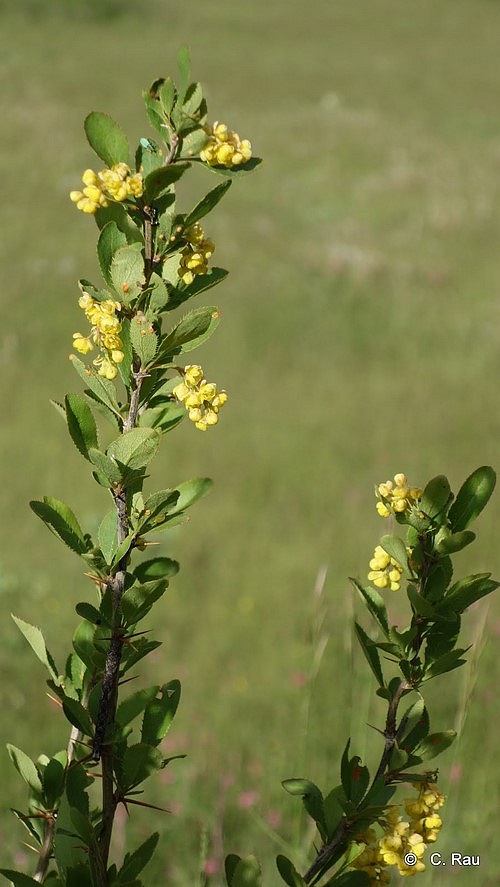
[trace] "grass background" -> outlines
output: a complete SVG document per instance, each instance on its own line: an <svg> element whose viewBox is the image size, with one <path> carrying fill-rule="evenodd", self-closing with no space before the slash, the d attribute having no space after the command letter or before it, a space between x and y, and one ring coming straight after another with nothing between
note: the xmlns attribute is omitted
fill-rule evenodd
<svg viewBox="0 0 500 887"><path fill-rule="evenodd" d="M65 725L44 693L44 674L8 616L11 611L42 626L57 663L63 662L77 620L73 604L92 595L78 564L28 511L27 500L49 493L72 504L88 529L96 527L107 505L47 401L81 389L67 358L72 332L81 324L76 278L98 279L93 222L75 211L67 196L93 158L81 127L88 110L106 110L126 128L132 142L149 133L139 93L157 76L175 72L178 45L190 45L194 77L204 83L211 119L222 119L250 140L266 163L251 177L238 182L205 227L217 246L216 262L232 272L227 283L206 300L219 303L224 323L199 356L210 378L227 387L232 400L217 431L199 436L186 424L168 439L154 465L152 488L202 474L214 477L216 490L193 510L191 524L172 533L163 551L181 560L181 572L158 608L154 630L164 643L143 679L160 682L179 676L184 696L167 748L189 754L148 786L145 800L167 806L175 815L157 816L137 809L118 823L114 848L118 856L156 828L162 835L161 851L147 872L150 882L182 887L197 883L205 855L215 871L207 883L219 886L222 852L255 852L264 862L265 884L277 884L273 858L282 848L274 831L301 857L311 837L294 801L279 786L286 776L305 775L327 789L337 782L338 760L348 735L369 764L379 753L378 735L364 726L382 718L350 629L357 604L346 576L362 576L382 528L374 510L373 484L403 469L416 484L444 471L454 488L480 463L499 467L500 294L498 281L500 130L498 99L499 4L491 0L327 0L189 4L150 0L146 5L120 0L0 0L0 38L2 143L0 367L2 376L0 597L1 745L10 740L33 756L65 746ZM439 850L481 855L474 884L499 885L495 848L499 802L497 656L500 610L495 600L471 609L464 634L474 645L470 667L429 685L432 728L459 727L461 740L439 760L442 788L450 794ZM5 753L0 756L2 866L33 867L8 807L24 805L24 791ZM457 558L457 571L500 571L497 535L500 507L498 495L478 522L480 541ZM426 884L468 883L469 870L448 867L426 872ZM207 173L181 188L186 209L218 180ZM322 636L330 638L314 683L307 679Z"/></svg>

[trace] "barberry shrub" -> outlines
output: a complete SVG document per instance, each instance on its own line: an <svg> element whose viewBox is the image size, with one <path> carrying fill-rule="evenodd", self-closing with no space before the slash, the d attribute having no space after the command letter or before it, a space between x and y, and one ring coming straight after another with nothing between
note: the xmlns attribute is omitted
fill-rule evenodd
<svg viewBox="0 0 500 887"><path fill-rule="evenodd" d="M371 774L359 755L352 754L348 739L340 763L340 782L325 792L307 778L289 778L282 785L291 795L299 796L309 817L316 823L319 839L316 855L303 875L298 872L292 860L281 854L276 861L282 880L291 887L312 885L354 887L391 883L391 873L405 877L423 873L442 826L440 811L446 799L437 786L438 769L425 769L428 762L449 747L456 735L452 729L431 732L429 713L424 700L425 684L466 664L467 649L458 645L462 616L471 605L500 587L488 572L454 579L452 557L476 539L469 527L485 507L496 484L494 469L484 465L470 475L455 496L445 475L434 477L422 488L410 485L403 472L376 487L377 514L396 523L406 535L383 534L369 564L368 585L351 580L376 627L375 637L356 621L355 633L375 681L377 695L387 702L386 722L375 728L373 744L380 742L379 760ZM257 858L232 855L225 860L228 887L248 884L257 887L262 884ZM383 593L397 593L405 583L408 607L408 625L402 629L391 623Z"/></svg>
<svg viewBox="0 0 500 887"><path fill-rule="evenodd" d="M33 877L7 868L0 873L17 887L46 882L53 887L103 887L107 885L141 887L141 873L155 851L159 834L152 834L141 846L130 850L119 867L108 858L117 805L140 805L140 787L150 775L167 767L173 761L162 753L161 744L177 712L181 689L178 679L126 693L131 670L160 645L141 627L179 569L178 562L165 556L147 556L158 535L185 521L187 510L210 489L211 481L202 476L165 489L149 490L148 468L164 438L186 417L203 433L216 426L229 395L206 377L200 364L185 363L186 355L203 344L217 328L220 316L216 306L200 306L186 313L184 304L223 281L228 272L211 264L215 246L201 225L230 188L233 178L257 167L250 143L221 122L209 123L201 85L190 82L188 53L184 48L179 54L179 78L177 84L170 78L156 80L144 96L147 117L155 135L141 138L133 156L123 129L106 113L91 112L85 120L85 133L103 168L85 170L81 190L71 191L70 199L83 214L94 217L98 230L97 252L103 283L79 280L81 320L72 340L72 364L85 389L54 403L95 482L109 491L109 507L93 539L67 504L47 495L30 506L57 538L81 558L94 592L93 600L75 605L80 619L65 666L59 667L47 648L40 629L14 616L17 626L48 671L48 685L71 729L66 747L52 756L43 754L35 761L15 745L8 745L9 757L30 791L27 811L12 811L26 829L37 858ZM217 175L219 180L189 212L177 206L177 185L195 165L206 168L209 176Z"/></svg>
<svg viewBox="0 0 500 887"><path fill-rule="evenodd" d="M141 873L156 850L158 833L128 852L119 866L108 857L117 806L147 805L138 799L140 785L175 759L162 755L161 744L176 715L181 689L178 679L124 694L130 671L160 645L138 628L159 601L180 565L164 555L148 558L147 550L157 536L186 520L185 511L210 489L211 481L203 476L159 491L147 491L148 468L165 436L186 417L202 432L217 425L228 394L208 380L200 364L185 364L183 355L203 344L216 329L220 316L215 306L196 308L163 327L166 318L192 298L220 283L228 272L211 265L215 246L200 223L225 195L234 177L257 167L250 143L218 120L210 125L200 83L190 83L187 51L180 50L178 85L169 78L157 80L144 95L147 116L156 134L141 138L132 161L125 133L108 115L94 111L84 120L87 139L105 167L82 173L82 189L70 192L71 201L85 214L94 216L99 232L97 250L103 285L79 280L83 330L73 333L72 364L85 387L83 394L69 393L56 407L95 481L109 492L110 506L93 539L67 504L48 496L30 505L52 533L83 560L95 599L75 605L80 619L64 669L58 668L38 628L14 616L16 624L49 674L48 685L70 729L66 749L33 761L21 749L9 744L9 756L29 790L27 811L12 810L29 835L37 860L33 877L4 867L0 873L17 887L47 883L55 887L142 887ZM347 742L341 758L339 784L324 792L306 777L286 779L283 788L300 799L319 831L318 849L303 876L284 854L276 858L280 880L291 887L335 884L344 887L389 883L392 871L403 877L425 872L428 849L439 837L444 796L437 786L438 771L424 766L453 742L454 730L432 732L423 693L425 684L465 664L467 650L458 645L462 614L475 602L499 587L487 572L453 580L452 557L476 538L469 527L485 507L496 484L492 468L477 468L454 497L446 476L435 477L423 487L411 486L402 472L376 488L378 514L405 530L405 539L393 533L382 536L369 563L368 585L351 580L375 625L376 636L355 622L355 632L388 713L375 738L382 746L372 774ZM196 163L224 177L187 214L176 207L176 184ZM224 870L229 887L262 887L262 874L256 856L228 855ZM398 592L405 584L409 624L403 629L391 624L383 593ZM108 424L107 440L102 443L96 417Z"/></svg>

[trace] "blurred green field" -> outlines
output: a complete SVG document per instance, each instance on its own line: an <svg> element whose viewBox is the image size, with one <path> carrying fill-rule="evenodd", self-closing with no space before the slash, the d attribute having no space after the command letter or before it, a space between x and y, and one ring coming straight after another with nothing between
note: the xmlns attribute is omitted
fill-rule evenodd
<svg viewBox="0 0 500 887"><path fill-rule="evenodd" d="M67 195L94 159L83 135L82 122L89 110L106 110L126 128L132 142L148 133L140 92L157 76L175 72L178 46L190 45L194 77L204 83L211 119L222 119L251 141L266 164L236 184L206 226L230 279L207 299L222 309L222 327L198 355L209 376L228 389L231 401L217 430L200 436L187 424L166 439L150 484L164 487L194 475L210 475L216 489L193 510L191 524L172 532L163 551L181 560L181 572L157 610L162 622L153 629L164 642L143 681L181 678L184 696L167 748L188 754L149 788L146 800L170 808L172 816L136 810L119 821L114 845L118 856L156 828L162 833L161 852L147 871L149 882L188 887L198 883L203 847L215 868L226 852L255 853L263 860L266 886L277 883L273 859L287 841L299 859L312 837L280 780L305 775L327 789L337 781L338 761L349 731L357 751L373 763L379 750L377 735L363 725L381 717L350 627L357 604L346 576L363 576L382 527L374 509L373 485L402 470L417 484L444 472L455 489L477 465L499 467L500 281L500 133L499 92L500 6L493 0L326 0L191 4L113 0L0 0L2 201L0 366L2 374L0 588L1 747L8 740L31 754L52 753L67 744L64 723L44 693L45 676L9 617L10 612L41 625L60 668L77 620L74 604L93 595L77 560L63 550L28 509L28 499L48 494L68 502L92 531L108 506L104 492L94 484L48 400L81 388L68 360L72 332L81 325L76 278L98 279L93 221L76 212ZM439 760L442 787L450 796L438 850L481 855L473 880L479 887L500 884L495 847L500 800L498 664L499 600L471 609L466 628L473 664L429 687L433 728L461 728L460 741ZM24 807L23 785L1 752L0 865L31 867L30 853L8 807ZM500 571L498 494L478 522L479 542L459 556L463 572ZM315 684L306 683L317 645L312 626L325 604L328 643ZM422 884L470 884L467 869L426 871ZM206 173L184 188L186 209L218 180ZM322 598L313 595L327 567ZM220 887L217 871L206 883Z"/></svg>

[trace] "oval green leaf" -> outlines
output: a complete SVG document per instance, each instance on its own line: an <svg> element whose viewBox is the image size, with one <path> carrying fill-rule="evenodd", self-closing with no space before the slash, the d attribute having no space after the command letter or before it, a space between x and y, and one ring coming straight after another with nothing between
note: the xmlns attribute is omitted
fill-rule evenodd
<svg viewBox="0 0 500 887"><path fill-rule="evenodd" d="M496 484L496 474L490 466L482 466L474 471L466 480L459 491L455 501L449 510L449 517L451 528L453 532L464 530L481 512L489 500Z"/></svg>
<svg viewBox="0 0 500 887"><path fill-rule="evenodd" d="M89 143L95 152L109 167L120 162L129 163L129 147L127 137L121 128L108 114L94 111L87 116L84 122L84 129Z"/></svg>

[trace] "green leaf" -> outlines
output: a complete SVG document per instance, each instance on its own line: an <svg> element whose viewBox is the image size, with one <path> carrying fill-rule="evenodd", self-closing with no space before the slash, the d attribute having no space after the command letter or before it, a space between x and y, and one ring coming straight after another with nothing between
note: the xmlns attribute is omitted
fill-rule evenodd
<svg viewBox="0 0 500 887"><path fill-rule="evenodd" d="M106 407L121 420L122 420L117 399L115 387L113 383L86 367L84 363L72 354L70 358L74 367L78 373L90 390L95 399Z"/></svg>
<svg viewBox="0 0 500 887"><path fill-rule="evenodd" d="M187 46L184 45L179 48L177 59L179 70L179 79L177 100L178 104L182 105L184 101L188 87L190 78L190 61L189 50Z"/></svg>
<svg viewBox="0 0 500 887"><path fill-rule="evenodd" d="M167 401L164 406L148 409L141 413L139 420L139 427L150 427L155 428L163 433L173 430L186 416L186 411L184 405L171 401Z"/></svg>
<svg viewBox="0 0 500 887"><path fill-rule="evenodd" d="M358 640L365 656L379 686L381 687L385 686L380 660L376 644L372 641L359 624L355 621L355 629Z"/></svg>
<svg viewBox="0 0 500 887"><path fill-rule="evenodd" d="M65 715L69 722L84 734L88 736L93 736L94 731L91 719L88 712L78 700L66 696L63 701L63 710Z"/></svg>
<svg viewBox="0 0 500 887"><path fill-rule="evenodd" d="M151 323L143 313L137 313L132 319L130 323L130 338L133 349L140 359L142 368L146 367L154 359L158 346L158 337Z"/></svg>
<svg viewBox="0 0 500 887"><path fill-rule="evenodd" d="M93 414L86 400L78 394L70 394L65 397L66 418L70 435L77 448L84 458L89 459L88 451L90 447L98 448L97 428Z"/></svg>
<svg viewBox="0 0 500 887"><path fill-rule="evenodd" d="M97 468L100 475L104 477L107 482L107 485L110 487L121 482L123 478L123 473L115 461L97 449L91 448L89 451L89 458L93 465Z"/></svg>
<svg viewBox="0 0 500 887"><path fill-rule="evenodd" d="M234 869L230 883L231 887L262 887L262 879L260 866L257 860L253 855L240 859Z"/></svg>
<svg viewBox="0 0 500 887"><path fill-rule="evenodd" d="M426 645L425 656L426 664L431 661L435 660L445 653L451 651L454 647L459 635L461 623L461 619L459 615L451 612L434 624L432 626L426 635Z"/></svg>
<svg viewBox="0 0 500 887"><path fill-rule="evenodd" d="M39 887L39 881L36 881L29 876L14 870L1 868L0 873L16 887Z"/></svg>
<svg viewBox="0 0 500 887"><path fill-rule="evenodd" d="M114 570L126 556L134 543L136 539L135 533L131 531L118 546L111 562L110 569Z"/></svg>
<svg viewBox="0 0 500 887"><path fill-rule="evenodd" d="M368 787L369 781L369 772L367 768L361 765L361 758L356 755L349 759L348 754L350 744L350 740L348 740L341 763L341 777L342 787L347 799L356 805L360 802Z"/></svg>
<svg viewBox="0 0 500 887"><path fill-rule="evenodd" d="M461 613L473 603L483 597L491 593L499 587L499 583L490 579L490 573L476 574L468 576L456 582L448 591L445 597L439 604L439 612L448 612Z"/></svg>
<svg viewBox="0 0 500 887"><path fill-rule="evenodd" d="M85 620L78 625L73 636L73 647L80 660L89 668L92 669L96 667L98 660L105 658L96 649L94 641L96 633L96 628L89 622Z"/></svg>
<svg viewBox="0 0 500 887"><path fill-rule="evenodd" d="M39 773L33 761L20 749L15 746L8 743L7 750L10 758L16 769L30 789L40 799L43 794L43 788Z"/></svg>
<svg viewBox="0 0 500 887"><path fill-rule="evenodd" d="M447 555L461 550L474 541L476 537L474 532L467 530L460 531L452 534L446 527L442 527L436 539L435 548L438 553Z"/></svg>
<svg viewBox="0 0 500 887"><path fill-rule="evenodd" d="M417 630L416 626L414 625L404 630L400 631L394 626L391 627L389 631L389 640L399 648L399 652L398 656L403 655L410 652L411 646L415 638Z"/></svg>
<svg viewBox="0 0 500 887"><path fill-rule="evenodd" d="M207 143L208 137L204 129L200 126L193 129L187 132L183 131L180 140L178 154L179 158L193 158L200 153Z"/></svg>
<svg viewBox="0 0 500 887"><path fill-rule="evenodd" d="M178 514L184 511L198 500L209 492L213 485L213 481L209 478L196 478L182 483L177 486L176 491L180 494L173 509L170 510L170 515Z"/></svg>
<svg viewBox="0 0 500 887"><path fill-rule="evenodd" d="M138 582L145 583L158 579L165 579L176 574L179 570L179 566L178 562L167 557L159 557L145 561L137 565L134 569L133 574Z"/></svg>
<svg viewBox="0 0 500 887"><path fill-rule="evenodd" d="M239 862L241 858L235 854L228 854L225 859L225 863L224 865L227 884L231 887L232 882L232 878Z"/></svg>
<svg viewBox="0 0 500 887"><path fill-rule="evenodd" d="M62 502L52 497L44 497L43 501L33 500L29 503L34 513L42 519L51 532L77 554L81 555L87 551L88 547L79 524L72 510Z"/></svg>
<svg viewBox="0 0 500 887"><path fill-rule="evenodd" d="M466 660L460 657L469 650L470 648L458 648L445 653L436 659L429 662L425 672L425 681L434 677L451 671L465 664Z"/></svg>
<svg viewBox="0 0 500 887"><path fill-rule="evenodd" d="M424 490L419 504L418 509L432 521L440 525L445 523L447 508L453 497L448 480L444 475L439 475L429 481Z"/></svg>
<svg viewBox="0 0 500 887"><path fill-rule="evenodd" d="M96 833L89 816L82 813L80 809L73 807L70 810L71 820L77 834L85 843L87 847L97 849L97 844Z"/></svg>
<svg viewBox="0 0 500 887"><path fill-rule="evenodd" d="M123 758L123 784L119 787L126 793L141 783L152 773L162 768L163 756L159 750L151 746L144 743L138 743L127 748L124 753Z"/></svg>
<svg viewBox="0 0 500 887"><path fill-rule="evenodd" d="M414 750L415 754L423 761L432 759L444 751L452 744L456 737L456 731L452 730L448 730L439 733L429 734Z"/></svg>
<svg viewBox="0 0 500 887"><path fill-rule="evenodd" d="M118 874L118 882L124 884L128 883L134 880L145 867L152 857L158 843L159 837L159 833L153 833L132 853L126 853L123 864Z"/></svg>
<svg viewBox="0 0 500 887"><path fill-rule="evenodd" d="M74 609L81 618L86 620L93 625L99 625L103 620L102 615L99 610L89 603L87 602L79 602Z"/></svg>
<svg viewBox="0 0 500 887"><path fill-rule="evenodd" d="M181 691L181 683L177 680L172 680L160 688L160 698L156 698L147 704L143 719L141 733L141 742L156 747L163 739L167 733L174 719L180 699Z"/></svg>
<svg viewBox="0 0 500 887"><path fill-rule="evenodd" d="M100 158L110 167L117 163L122 162L129 163L129 149L127 137L117 123L108 115L101 112L91 112L84 121L84 128L89 144Z"/></svg>
<svg viewBox="0 0 500 887"><path fill-rule="evenodd" d="M408 762L409 758L408 754L402 749L395 746L392 750L390 757L389 766L390 771L399 771L406 767Z"/></svg>
<svg viewBox="0 0 500 887"><path fill-rule="evenodd" d="M66 423L66 411L63 405L59 402L52 399L50 399L50 404L54 407L56 411L63 419Z"/></svg>
<svg viewBox="0 0 500 887"><path fill-rule="evenodd" d="M276 863L278 871L284 882L290 887L307 887L306 883L300 874L296 870L292 862L288 858L281 854L277 856Z"/></svg>
<svg viewBox="0 0 500 887"><path fill-rule="evenodd" d="M117 516L116 509L112 509L105 516L101 522L98 531L98 543L104 557L106 564L110 565L116 552L117 546Z"/></svg>
<svg viewBox="0 0 500 887"><path fill-rule="evenodd" d="M122 597L121 606L123 615L128 625L134 625L146 616L155 602L161 598L168 588L168 579L156 579L151 582L147 582L140 585L133 585L132 588L127 588Z"/></svg>
<svg viewBox="0 0 500 887"><path fill-rule="evenodd" d="M431 567L425 583L425 595L426 599L433 602L437 602L443 597L453 575L453 568L450 556L441 556L438 562Z"/></svg>
<svg viewBox="0 0 500 887"><path fill-rule="evenodd" d="M186 227L190 227L210 212L219 202L233 182L229 179L215 186L201 201L199 201L190 213L186 217L184 223Z"/></svg>
<svg viewBox="0 0 500 887"><path fill-rule="evenodd" d="M147 465L155 455L158 449L160 438L159 433L153 429L145 428L134 428L123 434L112 442L108 447L106 452L107 456L115 460L130 469L135 470L140 470L146 467Z"/></svg>
<svg viewBox="0 0 500 887"><path fill-rule="evenodd" d="M161 643L158 641L150 641L143 638L134 638L134 648L129 647L124 649L122 661L123 667L123 673L129 670L133 667L142 659L160 647Z"/></svg>
<svg viewBox="0 0 500 887"><path fill-rule="evenodd" d="M110 222L114 222L118 228L126 237L127 243L143 243L144 239L141 231L131 218L122 203L111 202L105 207L99 206L94 215L95 220L100 231Z"/></svg>
<svg viewBox="0 0 500 887"><path fill-rule="evenodd" d="M380 544L384 551L397 561L398 564L403 568L403 572L406 578L411 578L411 572L408 566L408 558L405 543L398 537L391 535L383 535L380 540Z"/></svg>
<svg viewBox="0 0 500 887"><path fill-rule="evenodd" d="M407 710L404 715L401 723L404 724L403 730L398 739L399 744L401 748L408 753L414 750L415 745L428 735L429 729L429 716L423 698L420 696Z"/></svg>
<svg viewBox="0 0 500 887"><path fill-rule="evenodd" d="M140 294L145 281L144 268L144 261L142 253L142 244L134 243L119 248L113 253L110 269L111 283L119 295L120 301L127 305Z"/></svg>
<svg viewBox="0 0 500 887"><path fill-rule="evenodd" d="M211 306L193 310L183 317L161 341L157 359L163 358L167 355L175 355L193 350L209 338L218 326L220 316L216 307Z"/></svg>
<svg viewBox="0 0 500 887"><path fill-rule="evenodd" d="M65 751L51 758L43 773L43 786L46 805L48 809L54 809L64 790L65 779L67 763L67 754Z"/></svg>
<svg viewBox="0 0 500 887"><path fill-rule="evenodd" d="M369 610L381 628L387 638L389 630L387 616L386 608L382 597L377 590L371 587L363 587L355 578L350 578L351 582L361 595L365 601Z"/></svg>
<svg viewBox="0 0 500 887"><path fill-rule="evenodd" d="M36 828L32 823L29 816L14 808L10 808L11 811L16 818L21 822L28 832L30 836L38 845L42 846L42 839Z"/></svg>
<svg viewBox="0 0 500 887"><path fill-rule="evenodd" d="M143 534L150 532L166 522L169 518L170 511L176 508L177 503L180 496L179 490L160 490L148 497L144 504L144 508L137 523L137 531ZM175 509L174 513L178 513Z"/></svg>
<svg viewBox="0 0 500 887"><path fill-rule="evenodd" d="M292 795L301 797L306 811L309 815L315 821L323 841L327 841L327 827L325 817L323 802L323 796L320 790L314 783L309 780L301 778L293 778L282 781L282 785L285 790Z"/></svg>
<svg viewBox="0 0 500 887"><path fill-rule="evenodd" d="M169 131L163 115L162 115L160 103L147 92L143 92L143 96L146 108L146 113L149 121L154 130L159 134L164 142L168 144Z"/></svg>
<svg viewBox="0 0 500 887"><path fill-rule="evenodd" d="M262 163L262 159L257 157L253 157L244 164L243 164L229 168L218 166L208 166L208 164L202 164L205 166L212 172L224 177L242 176L253 171Z"/></svg>
<svg viewBox="0 0 500 887"><path fill-rule="evenodd" d="M202 292L219 284L227 277L228 273L225 269L214 267L205 274L196 275L192 283L186 286L182 285L178 285L169 295L168 310L172 310L178 307L189 299L200 294ZM176 266L175 272L178 281L177 267Z"/></svg>
<svg viewBox="0 0 500 887"><path fill-rule="evenodd" d="M182 104L182 110L185 116L190 118L194 118L199 110L203 100L203 91L200 83L196 82L190 84L186 92L185 98Z"/></svg>
<svg viewBox="0 0 500 887"><path fill-rule="evenodd" d="M407 594L416 614L429 618L435 616L435 609L430 602L419 593L413 584L409 584L407 588Z"/></svg>
<svg viewBox="0 0 500 887"><path fill-rule="evenodd" d="M159 312L165 308L169 299L169 296L166 284L158 274L152 273L150 280L151 292L149 300L149 309L153 312Z"/></svg>
<svg viewBox="0 0 500 887"><path fill-rule="evenodd" d="M127 240L126 236L118 227L115 221L110 221L101 230L97 245L97 250L100 267L103 278L109 285L113 286L113 279L111 273L111 269L114 255L119 249L127 246Z"/></svg>
<svg viewBox="0 0 500 887"><path fill-rule="evenodd" d="M171 78L167 76L161 83L157 91L157 97L163 113L167 117L169 117L173 107L176 96L175 86Z"/></svg>
<svg viewBox="0 0 500 887"><path fill-rule="evenodd" d="M374 780L370 788L364 797L362 803L358 809L367 810L371 807L377 807L382 808L386 807L389 801L396 792L396 785L385 785L385 777L383 775Z"/></svg>
<svg viewBox="0 0 500 887"><path fill-rule="evenodd" d="M337 828L344 813L347 798L341 784L333 788L324 799L323 805L328 836L329 841Z"/></svg>
<svg viewBox="0 0 500 887"><path fill-rule="evenodd" d="M144 199L146 203L151 203L174 183L181 178L184 173L190 168L191 163L177 163L166 166L162 166L154 170L147 175L144 181Z"/></svg>
<svg viewBox="0 0 500 887"><path fill-rule="evenodd" d="M477 518L488 502L495 487L496 481L496 474L490 466L482 466L474 471L466 480L459 491L456 498L449 511L450 526L453 532L464 530L471 523Z"/></svg>
<svg viewBox="0 0 500 887"><path fill-rule="evenodd" d="M120 727L124 727L141 714L146 708L149 702L155 698L160 689L158 684L150 687L139 690L135 692L125 699L118 705L116 713L116 721Z"/></svg>
<svg viewBox="0 0 500 887"><path fill-rule="evenodd" d="M156 142L148 138L141 138L135 154L136 165L136 169L141 172L144 179L154 170L163 165L163 158L161 150Z"/></svg>
<svg viewBox="0 0 500 887"><path fill-rule="evenodd" d="M34 626L11 614L12 618L19 629L28 642L37 657L40 661L48 670L55 683L59 681L58 672L53 658L47 648L41 631L38 627Z"/></svg>

